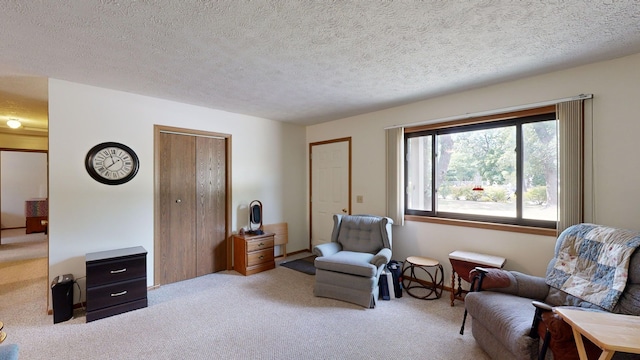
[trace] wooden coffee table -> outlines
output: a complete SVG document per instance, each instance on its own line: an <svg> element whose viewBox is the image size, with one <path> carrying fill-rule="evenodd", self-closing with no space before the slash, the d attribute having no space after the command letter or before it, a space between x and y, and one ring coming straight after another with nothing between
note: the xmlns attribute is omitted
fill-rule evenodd
<svg viewBox="0 0 640 360"><path fill-rule="evenodd" d="M640 354L640 316L624 315L602 312L587 311L558 307L552 310L564 319L572 328L578 351L581 360L588 360L583 342L582 335L590 340L603 351L598 360L607 360L611 359L616 351L631 353Z"/></svg>

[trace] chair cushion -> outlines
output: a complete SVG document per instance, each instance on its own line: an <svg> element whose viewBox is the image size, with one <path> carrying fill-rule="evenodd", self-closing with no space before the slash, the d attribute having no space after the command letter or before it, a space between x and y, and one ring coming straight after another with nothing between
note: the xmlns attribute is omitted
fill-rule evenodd
<svg viewBox="0 0 640 360"><path fill-rule="evenodd" d="M374 256L373 254L348 251L341 251L329 256L319 257L316 258L314 263L316 268L319 269L338 272L366 277L373 277L377 274L377 269L371 262Z"/></svg>
<svg viewBox="0 0 640 360"><path fill-rule="evenodd" d="M341 244L343 250L357 252L365 252L375 254L384 247L383 243L380 218L368 216L356 216L346 215L341 218L337 242Z"/></svg>
<svg viewBox="0 0 640 360"><path fill-rule="evenodd" d="M493 336L518 359L529 359L531 354L537 355L537 341L528 336L530 331L535 311L530 299L522 297L489 291L467 293L465 300L465 306L473 322L480 322L487 328L491 330Z"/></svg>
<svg viewBox="0 0 640 360"><path fill-rule="evenodd" d="M374 277L366 277L332 271L317 269L316 272L316 285L322 284L333 287L335 291L340 291L337 289L344 289L344 292L364 292L371 293L374 288L378 286L378 278Z"/></svg>

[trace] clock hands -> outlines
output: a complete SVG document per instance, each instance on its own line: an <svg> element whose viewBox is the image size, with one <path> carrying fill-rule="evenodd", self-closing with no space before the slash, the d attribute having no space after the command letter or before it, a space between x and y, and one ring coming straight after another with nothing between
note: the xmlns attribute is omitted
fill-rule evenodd
<svg viewBox="0 0 640 360"><path fill-rule="evenodd" d="M116 163L116 159L115 161L113 155L113 150L111 150L107 152L112 162L109 166L106 166L107 170L108 169Z"/></svg>
<svg viewBox="0 0 640 360"><path fill-rule="evenodd" d="M106 169L108 169L112 166L116 164L118 161L122 161L122 160L118 158L119 159L114 160L109 166L106 166ZM112 159L113 161L113 156Z"/></svg>

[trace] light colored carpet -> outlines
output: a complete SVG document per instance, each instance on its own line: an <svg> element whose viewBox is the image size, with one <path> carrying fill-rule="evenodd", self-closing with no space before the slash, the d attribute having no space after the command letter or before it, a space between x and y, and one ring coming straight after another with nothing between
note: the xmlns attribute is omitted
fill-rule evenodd
<svg viewBox="0 0 640 360"><path fill-rule="evenodd" d="M37 233L25 234L25 229L1 230L0 258L0 262L6 262L23 260L46 257L48 256L48 251L47 236L43 233Z"/></svg>
<svg viewBox="0 0 640 360"><path fill-rule="evenodd" d="M297 359L489 359L476 344L469 329L463 336L458 333L464 309L461 303L452 308L446 296L436 301L417 300L408 296L390 301L381 301L376 309L368 309L331 299L317 298L312 295L314 277L279 266L272 270L246 277L232 271L213 274L161 287L148 293L150 307L87 323L81 310L76 311L76 318L54 325L52 317L45 314L43 293L48 291L45 277L26 281L21 287L0 285L0 317L8 334L7 342L20 344L20 357L26 359Z"/></svg>
<svg viewBox="0 0 640 360"><path fill-rule="evenodd" d="M2 285L25 286L28 284L28 280L39 278L45 279L47 274L48 264L48 259L44 257L39 258L6 262L0 262L0 290L4 289ZM41 281L46 282L46 279Z"/></svg>

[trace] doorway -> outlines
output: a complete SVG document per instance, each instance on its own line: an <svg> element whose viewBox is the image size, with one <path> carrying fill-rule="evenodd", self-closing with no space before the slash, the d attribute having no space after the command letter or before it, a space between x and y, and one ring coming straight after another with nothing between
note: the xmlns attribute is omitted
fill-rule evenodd
<svg viewBox="0 0 640 360"><path fill-rule="evenodd" d="M351 214L351 137L314 143L310 143L310 192L311 196L310 203L310 224L311 230L310 249L319 244L330 242L333 225L333 214Z"/></svg>
<svg viewBox="0 0 640 360"><path fill-rule="evenodd" d="M48 156L46 151L2 150L0 154L0 244L1 248L0 257L0 263L44 258L48 257L48 237L46 233L48 214L47 196L48 198L47 179Z"/></svg>
<svg viewBox="0 0 640 360"><path fill-rule="evenodd" d="M49 122L48 79L34 76L6 76L0 76L0 149L16 154L37 153L39 166L37 177L44 178L44 184L27 197L48 197L48 134ZM1 232L0 250L5 260L0 262L0 293L4 293L5 289L19 283L22 288L32 284L48 286L48 274L49 270L48 251L49 236L38 229L27 234L26 221L20 220L20 228L8 229ZM18 120L21 125L17 128L9 127L7 120ZM20 208L17 213L24 215L25 203L23 202L15 208ZM13 221L7 221L6 226L10 228L16 226ZM14 167L6 168L4 173L14 172ZM43 293L43 302L47 300L49 293ZM41 225L38 219L32 218L36 225ZM13 193L15 189L2 189ZM4 208L1 213L6 214Z"/></svg>
<svg viewBox="0 0 640 360"><path fill-rule="evenodd" d="M230 190L230 135L161 126L155 126L155 222L155 261L154 272L157 285L172 283L231 268L231 248L229 238Z"/></svg>

